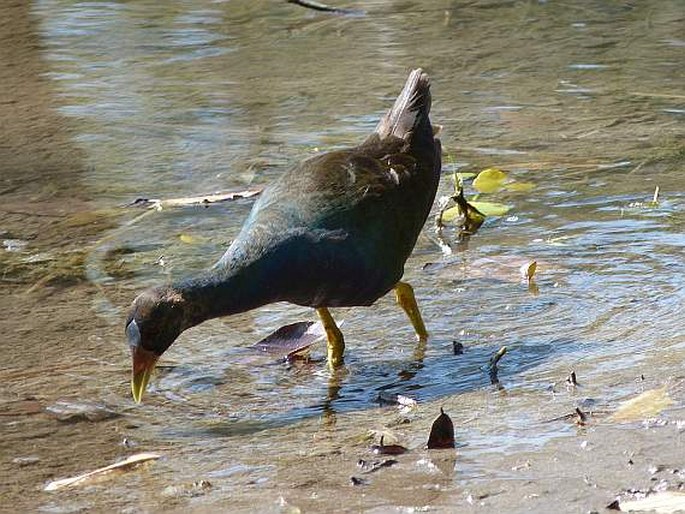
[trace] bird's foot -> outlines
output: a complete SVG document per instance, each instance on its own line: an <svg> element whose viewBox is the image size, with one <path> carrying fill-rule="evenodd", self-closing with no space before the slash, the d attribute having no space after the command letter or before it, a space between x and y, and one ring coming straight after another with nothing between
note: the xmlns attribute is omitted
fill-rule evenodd
<svg viewBox="0 0 685 514"><path fill-rule="evenodd" d="M424 323L419 309L416 300L412 286L405 282L398 282L395 287L395 291L397 303L401 306L409 318L420 342L428 339L428 333Z"/></svg>
<svg viewBox="0 0 685 514"><path fill-rule="evenodd" d="M324 307L316 309L325 330L327 337L327 360L329 368L333 370L343 365L344 361L344 353L345 345L343 335L334 320L328 309Z"/></svg>

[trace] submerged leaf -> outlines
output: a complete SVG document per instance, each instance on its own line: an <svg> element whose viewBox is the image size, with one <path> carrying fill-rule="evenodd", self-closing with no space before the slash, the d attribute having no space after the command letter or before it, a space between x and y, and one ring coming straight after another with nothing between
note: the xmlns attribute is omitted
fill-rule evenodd
<svg viewBox="0 0 685 514"><path fill-rule="evenodd" d="M511 208L510 206L504 204L491 202L486 202L470 200L472 201L467 202L474 208L478 210L480 214L487 216L501 216L507 214Z"/></svg>
<svg viewBox="0 0 685 514"><path fill-rule="evenodd" d="M313 344L325 336L325 330L320 322L305 321L307 322L297 322L281 327L263 339L253 345L252 348L262 352L270 354L280 358L286 358L290 359L295 358L303 353Z"/></svg>
<svg viewBox="0 0 685 514"><path fill-rule="evenodd" d="M640 499L629 501L619 501L620 510L624 512L654 512L658 514L670 514L680 512L685 512L685 493L668 491L663 491L652 494Z"/></svg>
<svg viewBox="0 0 685 514"><path fill-rule="evenodd" d="M446 449L455 447L454 425L451 419L441 407L441 413L434 421L432 425L427 445L427 449Z"/></svg>
<svg viewBox="0 0 685 514"><path fill-rule="evenodd" d="M489 168L480 172L473 182L474 188L481 193L492 193L501 189L507 176L505 172L495 168Z"/></svg>
<svg viewBox="0 0 685 514"><path fill-rule="evenodd" d="M182 233L179 235L179 239L182 243L187 244L197 244L203 241L203 238L195 235L193 235L186 233Z"/></svg>
<svg viewBox="0 0 685 514"><path fill-rule="evenodd" d="M636 397L626 401L620 406L614 414L609 417L609 420L621 422L630 421L635 421L658 415L662 411L674 403L668 394L665 386L660 388L649 390L642 393Z"/></svg>

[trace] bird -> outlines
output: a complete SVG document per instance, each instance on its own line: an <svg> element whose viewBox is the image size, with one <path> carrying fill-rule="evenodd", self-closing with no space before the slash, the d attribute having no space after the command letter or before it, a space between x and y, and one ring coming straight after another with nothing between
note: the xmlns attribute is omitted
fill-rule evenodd
<svg viewBox="0 0 685 514"><path fill-rule="evenodd" d="M429 76L420 68L412 71L392 107L380 120L372 133L357 146L318 154L295 164L262 191L239 233L216 264L200 274L148 289L134 299L127 318L125 331L132 358L131 391L135 402L140 403L157 361L182 332L207 320L248 311L271 303L283 301L315 309L325 331L327 342L327 363L332 372L344 364L345 340L329 309L338 307L369 306L392 290L409 319L419 340L426 341L428 334L411 285L402 280L405 263L412 251L434 201L441 171L441 144L430 121L431 96Z"/></svg>

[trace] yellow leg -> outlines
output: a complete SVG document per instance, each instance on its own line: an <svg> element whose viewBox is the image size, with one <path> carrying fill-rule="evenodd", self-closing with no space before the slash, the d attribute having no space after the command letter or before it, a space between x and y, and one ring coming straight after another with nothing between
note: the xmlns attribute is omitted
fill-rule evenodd
<svg viewBox="0 0 685 514"><path fill-rule="evenodd" d="M419 340L424 341L428 339L428 334L416 301L413 289L410 284L403 282L398 282L395 288L396 299L398 304L403 308L410 320Z"/></svg>
<svg viewBox="0 0 685 514"><path fill-rule="evenodd" d="M327 337L327 353L328 367L332 370L342 365L345 346L343 336L341 332L327 308L323 307L316 309L325 330Z"/></svg>

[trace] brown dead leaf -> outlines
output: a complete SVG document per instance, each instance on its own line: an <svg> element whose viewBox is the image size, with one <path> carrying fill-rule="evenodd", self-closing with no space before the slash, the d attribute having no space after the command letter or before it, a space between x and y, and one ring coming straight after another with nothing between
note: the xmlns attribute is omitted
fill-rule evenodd
<svg viewBox="0 0 685 514"><path fill-rule="evenodd" d="M279 358L284 358L291 359L301 357L309 348L313 344L325 336L325 330L320 322L305 321L307 322L297 322L281 327L263 339L253 345L252 348Z"/></svg>
<svg viewBox="0 0 685 514"><path fill-rule="evenodd" d="M446 449L455 447L454 425L451 419L441 407L441 413L435 420L432 425L427 445L427 449Z"/></svg>

